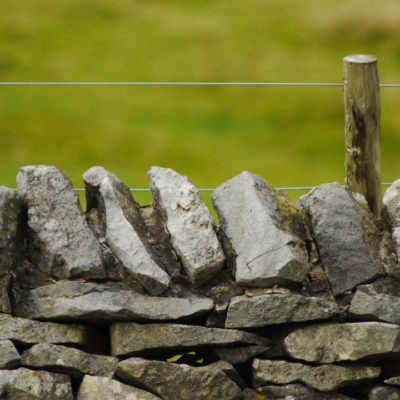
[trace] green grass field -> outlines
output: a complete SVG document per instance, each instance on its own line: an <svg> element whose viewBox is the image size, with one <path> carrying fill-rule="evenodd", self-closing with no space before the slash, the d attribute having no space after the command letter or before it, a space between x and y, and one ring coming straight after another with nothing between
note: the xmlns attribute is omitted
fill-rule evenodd
<svg viewBox="0 0 400 400"><path fill-rule="evenodd" d="M61 0L54 2L43 0L2 0L0 18L0 81L281 81L342 82L342 57L354 53L369 53L378 56L381 83L400 83L400 2L396 0L269 0L241 0L231 1L189 0L185 2L173 0ZM274 186L309 185L344 179L344 126L342 88L59 88L2 88L0 92L0 184L15 187L15 177L20 166L28 164L49 164L59 166L70 176L75 186L82 187L81 174L92 165L104 165L132 187L148 187L146 172L151 165L168 166L189 177L199 187L214 187L245 169L260 174ZM382 89L382 181L390 181L400 177L400 89ZM137 196L144 203L146 196Z"/></svg>

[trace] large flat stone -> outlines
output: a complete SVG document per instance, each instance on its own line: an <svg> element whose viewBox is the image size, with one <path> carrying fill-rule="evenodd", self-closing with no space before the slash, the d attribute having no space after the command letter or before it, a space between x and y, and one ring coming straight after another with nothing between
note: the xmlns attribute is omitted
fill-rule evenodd
<svg viewBox="0 0 400 400"><path fill-rule="evenodd" d="M320 297L305 297L298 294L287 291L288 292L266 294L257 296L239 296L232 298L229 307L225 326L228 328L250 328L292 322L296 322L328 319L338 314L339 308L336 304Z"/></svg>
<svg viewBox="0 0 400 400"><path fill-rule="evenodd" d="M86 375L81 384L78 391L77 400L157 400L160 398L146 391L145 391L122 383L116 380L104 377Z"/></svg>
<svg viewBox="0 0 400 400"><path fill-rule="evenodd" d="M152 167L148 173L151 188L156 206L163 218L170 236L172 245L193 285L199 286L217 274L221 269L226 259L217 237L215 224L209 210L202 200L199 192L195 186L185 177L168 168Z"/></svg>
<svg viewBox="0 0 400 400"><path fill-rule="evenodd" d="M29 368L42 369L71 375L77 377L81 377L85 374L111 378L114 374L119 360L114 357L97 355L86 353L80 350L68 347L46 343L40 343L32 347L24 352L21 358L22 365Z"/></svg>
<svg viewBox="0 0 400 400"><path fill-rule="evenodd" d="M361 322L357 323L338 323L318 324L298 329L289 334L284 340L284 346L289 355L294 358L311 362L322 363L331 363L343 361L354 361L368 358L377 359L389 358L400 355L400 326L381 322Z"/></svg>
<svg viewBox="0 0 400 400"><path fill-rule="evenodd" d="M302 282L309 270L308 257L305 244L305 230L301 214L283 194L277 192L262 178L245 171L225 183L216 189L211 197L220 221L220 227L226 240L225 246L229 249L227 253L236 255L235 264L236 271L235 276L237 283L244 286L271 287L278 284L297 283Z"/></svg>
<svg viewBox="0 0 400 400"><path fill-rule="evenodd" d="M230 346L244 344L268 345L269 340L251 333L235 330L176 324L148 324L126 323L116 323L111 326L111 350L113 355L118 356L130 354L134 355L163 350L182 350L203 347Z"/></svg>
<svg viewBox="0 0 400 400"><path fill-rule="evenodd" d="M108 245L124 266L151 294L158 295L168 287L170 280L168 273L160 266L149 242L147 230L138 206L129 189L118 177L101 167L93 167L84 173L83 178L85 183L88 211L96 209L104 223L105 237Z"/></svg>
<svg viewBox="0 0 400 400"><path fill-rule="evenodd" d="M91 334L94 333L88 328L80 325L72 324L63 324L59 323L34 321L27 319L19 318L4 314L0 314L0 340L12 340L25 345L30 345L38 343L44 343L67 344L85 346L89 344Z"/></svg>
<svg viewBox="0 0 400 400"><path fill-rule="evenodd" d="M14 368L20 364L20 356L18 352L13 343L9 340L0 340L0 352L1 356L0 361L0 369L9 369Z"/></svg>
<svg viewBox="0 0 400 400"><path fill-rule="evenodd" d="M379 257L379 233L376 227L372 214L358 203L351 193L338 183L322 185L313 189L306 195L301 197L299 202L305 209L310 219L313 235L328 279L335 295L340 294L374 278L382 272L382 268Z"/></svg>
<svg viewBox="0 0 400 400"><path fill-rule="evenodd" d="M185 364L176 364L159 361L151 361L138 358L131 358L119 363L116 374L123 380L134 385L139 385L159 396L164 400L222 400L237 400L241 399L241 389L220 370L212 367L191 367Z"/></svg>
<svg viewBox="0 0 400 400"><path fill-rule="evenodd" d="M352 300L349 312L351 316L361 319L378 319L382 321L400 324L400 283L394 279L386 278L382 278L371 284L359 286Z"/></svg>
<svg viewBox="0 0 400 400"><path fill-rule="evenodd" d="M96 322L124 321L167 320L177 320L196 316L207 313L213 309L213 301L203 297L183 298L161 297L152 297L126 290L121 290L118 284L105 284L85 283L77 281L69 282L59 282L55 284L40 287L27 292L15 309L16 315L34 319L57 320L70 320Z"/></svg>
<svg viewBox="0 0 400 400"><path fill-rule="evenodd" d="M32 371L24 368L20 368L16 370L0 370L0 395L5 396L5 399L20 400L73 400L73 395L69 376L51 373L43 371Z"/></svg>
<svg viewBox="0 0 400 400"><path fill-rule="evenodd" d="M278 360L265 360L255 359L252 365L253 381L256 388L270 384L280 385L300 382L316 390L327 392L339 389L343 387L364 383L380 376L380 368L376 367L357 365L330 365L312 366L296 363Z"/></svg>
<svg viewBox="0 0 400 400"><path fill-rule="evenodd" d="M28 224L30 239L30 255L39 268L58 278L80 277L89 278L101 278L105 277L102 261L100 244L90 229L81 208L78 196L69 179L62 171L55 167L41 166L26 166L21 169L17 177L19 192L27 206Z"/></svg>

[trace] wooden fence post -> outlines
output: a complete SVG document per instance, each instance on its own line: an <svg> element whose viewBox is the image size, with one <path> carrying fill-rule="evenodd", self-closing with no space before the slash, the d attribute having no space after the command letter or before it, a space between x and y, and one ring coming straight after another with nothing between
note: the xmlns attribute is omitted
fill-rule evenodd
<svg viewBox="0 0 400 400"><path fill-rule="evenodd" d="M346 152L346 187L353 191L363 194L366 197L370 210L379 218L381 209L380 146L380 97L377 61L376 57L365 55L351 55L343 59L344 77L345 136Z"/></svg>

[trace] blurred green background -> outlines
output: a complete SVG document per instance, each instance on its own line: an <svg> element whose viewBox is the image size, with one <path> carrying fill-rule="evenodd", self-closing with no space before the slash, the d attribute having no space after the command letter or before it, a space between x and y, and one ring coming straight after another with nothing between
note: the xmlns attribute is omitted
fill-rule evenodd
<svg viewBox="0 0 400 400"><path fill-rule="evenodd" d="M400 2L396 0L235 0L188 0L184 2L172 0L59 0L2 0L0 18L0 81L246 81L342 82L342 57L355 53L368 53L378 56L381 83L400 83ZM82 187L81 174L92 165L102 165L115 173L130 187L148 187L146 171L152 165L168 166L189 177L199 187L215 187L245 169L264 176L273 186L315 185L344 178L344 125L342 88L197 88L77 87L66 88L0 87L0 184L15 187L15 178L20 166L28 164L57 165L68 174L76 187ZM400 177L400 89L382 89L382 181L389 181ZM149 200L143 195L136 195L141 203Z"/></svg>

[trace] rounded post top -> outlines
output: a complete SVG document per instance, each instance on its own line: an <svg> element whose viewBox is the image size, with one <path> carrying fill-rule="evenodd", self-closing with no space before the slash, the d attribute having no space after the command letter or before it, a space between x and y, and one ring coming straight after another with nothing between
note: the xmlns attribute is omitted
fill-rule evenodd
<svg viewBox="0 0 400 400"><path fill-rule="evenodd" d="M351 55L344 57L343 62L349 63L362 64L374 63L377 62L377 58L375 56L369 55L355 54L357 55Z"/></svg>

